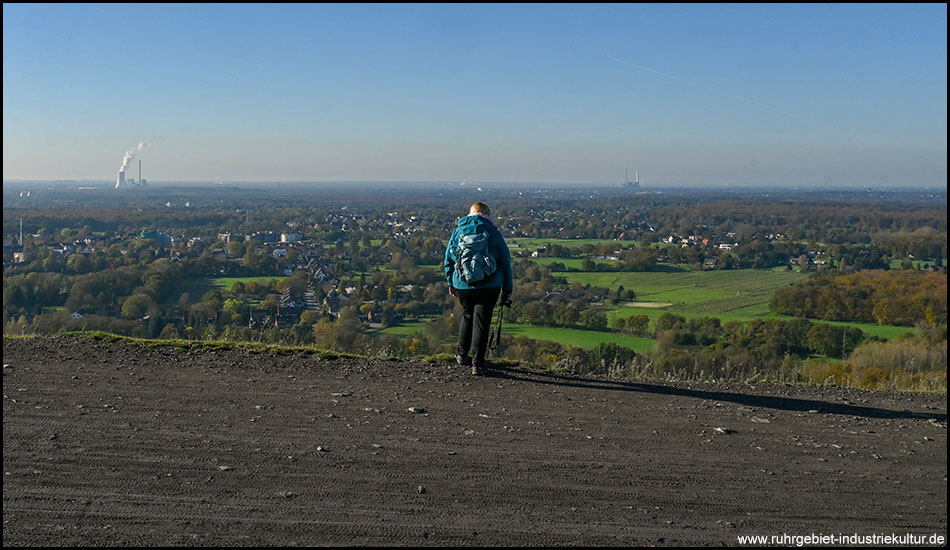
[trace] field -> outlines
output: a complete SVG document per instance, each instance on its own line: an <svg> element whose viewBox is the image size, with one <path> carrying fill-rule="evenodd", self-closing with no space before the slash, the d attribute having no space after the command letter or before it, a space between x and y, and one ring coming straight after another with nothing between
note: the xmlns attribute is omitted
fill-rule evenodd
<svg viewBox="0 0 950 550"><path fill-rule="evenodd" d="M747 270L724 271L690 271L675 273L558 273L572 281L576 280L598 286L607 286L614 289L621 285L636 292L638 301L652 301L672 304L666 308L618 306L608 310L608 319L643 314L653 320L668 312L688 318L699 317L717 317L724 323L731 321L746 322L757 319L791 319L791 317L774 314L768 309L768 302L775 291L808 275L782 270ZM849 322L819 321L837 325L854 326L869 335L892 340L905 333L913 332L914 328L908 327Z"/></svg>
<svg viewBox="0 0 950 550"><path fill-rule="evenodd" d="M272 281L285 279L285 276L258 276L256 277L232 277L212 278L210 281L213 286L230 290L234 284L239 282L244 283L255 282L261 284L268 284Z"/></svg>
<svg viewBox="0 0 950 550"><path fill-rule="evenodd" d="M808 275L782 270L745 270L724 271L608 272L560 272L556 274L569 280L616 290L621 285L636 292L639 305L623 304L605 306L609 324L617 317L625 318L634 315L647 315L653 322L665 313L673 313L686 318L715 317L726 323L731 321L746 322L758 319L792 319L769 311L768 302L775 291ZM642 352L652 348L654 339L632 337L616 333L536 326L525 324L505 324L505 334L592 348L602 343L614 343ZM861 323L822 321L830 324L852 326L860 329L869 335L892 340L907 332L913 332L914 328ZM407 322L398 326L385 328L381 332L385 334L409 334L424 330L424 322ZM554 259L538 259L537 262L566 261ZM580 260L565 260L579 265Z"/></svg>
<svg viewBox="0 0 950 550"><path fill-rule="evenodd" d="M687 319L701 317L712 317L719 318L723 324L730 321L745 322L757 319L780 319L789 320L793 317L774 314L768 310L767 302L723 313L698 313L686 310L679 310L673 307L661 308L634 307L624 306L607 309L608 322L612 322L615 317L629 317L633 315L647 315L652 322L667 312L681 316ZM836 325L857 327L870 336L877 336L888 340L892 340L905 333L913 332L915 328L909 327L871 324L865 323L828 321L821 320L813 320L811 321Z"/></svg>
<svg viewBox="0 0 950 550"><path fill-rule="evenodd" d="M620 304L607 307L608 323L615 318L646 314L652 321L669 312L686 318L703 317L716 317L724 323L731 321L746 322L757 319L792 319L769 311L768 302L775 291L808 276L801 273L782 270L745 270L738 270L643 272L560 272L555 275L565 277L570 283L574 281L615 290L620 286L636 292L638 302L648 302L642 306ZM561 341L590 348L604 341L613 341L625 345L622 341L608 340L605 333L590 332L601 337L574 335L573 329L547 329L532 327L522 335L538 339ZM869 335L892 340L907 332L913 332L913 328L862 323L820 321L838 325L854 326ZM639 351L649 339L637 339L642 341L630 346ZM664 307L656 307L662 304L670 304Z"/></svg>
<svg viewBox="0 0 950 550"><path fill-rule="evenodd" d="M585 348L592 348L604 343L614 343L634 350L639 353L646 352L653 347L655 340L648 338L641 338L629 336L614 332L605 332L552 327L545 327L517 324L504 324L502 330L504 338L508 336L522 336L538 340L545 340Z"/></svg>
<svg viewBox="0 0 950 550"><path fill-rule="evenodd" d="M618 247L628 247L637 245L637 241L606 239L569 239L547 238L513 238L506 241L509 246L517 245L518 248L525 249L529 251L539 248L543 248L549 244L554 244L572 248L579 248L585 245L604 245L602 244L615 245Z"/></svg>
<svg viewBox="0 0 950 550"><path fill-rule="evenodd" d="M935 261L928 261L912 260L911 262L915 269L923 269L935 265ZM896 258L891 260L889 267L892 269L902 269L905 260ZM941 258L941 265L947 266L947 258Z"/></svg>
<svg viewBox="0 0 950 550"><path fill-rule="evenodd" d="M585 260L582 258L531 258L531 261L544 266L548 266L554 263L559 263L564 265L566 269L577 270L581 269L581 265ZM594 260L595 265L605 264L612 267L617 265L620 262L612 261Z"/></svg>
<svg viewBox="0 0 950 550"><path fill-rule="evenodd" d="M731 321L745 322L765 318L790 319L768 311L768 301L776 290L808 275L784 270L744 270L637 272L556 272L570 282L574 281L615 290L620 286L637 292L637 301L647 303L639 306L621 304L607 307L608 323L615 318L643 314L654 320L668 312L688 318L701 317L717 317L724 323ZM509 324L507 334L552 341L588 348L604 343L615 343L642 352L652 347L653 339L631 337L617 333ZM186 281L183 290L197 299L210 290L232 288L235 283L259 282L264 285L283 276L198 278ZM892 340L905 333L914 331L911 327L886 326L862 323L828 322L832 324L857 327L869 335ZM423 321L409 321L398 326L385 328L380 333L406 335L425 330ZM571 267L579 267L581 259L542 258L534 260L540 263L562 262Z"/></svg>
<svg viewBox="0 0 950 550"><path fill-rule="evenodd" d="M212 290L230 290L236 282L240 282L244 283L255 282L263 284L267 284L271 281L284 279L286 276L257 276L253 277L222 277L218 278L210 277L199 277L186 280L182 286L181 293L187 293L191 294L193 300L198 300L206 293ZM171 299L172 302L177 300L177 295Z"/></svg>
<svg viewBox="0 0 950 550"><path fill-rule="evenodd" d="M606 332L554 327L545 327L505 322L502 327L503 339L514 336L519 336L571 345L583 348L593 348L602 343L613 343L633 349L639 353L649 350L654 345L654 340L649 338L637 338L613 332ZM424 332L426 321L407 321L399 325L380 329L379 334L410 335L418 332ZM455 336L446 339L446 343L455 341Z"/></svg>
<svg viewBox="0 0 950 550"><path fill-rule="evenodd" d="M425 326L428 321L420 320L414 320L412 321L403 321L398 325L386 327L379 330L379 334L385 334L408 335L418 332L425 332Z"/></svg>
<svg viewBox="0 0 950 550"><path fill-rule="evenodd" d="M576 281L594 286L616 289L620 286L635 291L639 301L666 302L673 304L671 310L705 314L720 314L768 302L775 291L791 284L805 276L796 272L745 269L740 270L659 272L568 272L556 273L571 282Z"/></svg>

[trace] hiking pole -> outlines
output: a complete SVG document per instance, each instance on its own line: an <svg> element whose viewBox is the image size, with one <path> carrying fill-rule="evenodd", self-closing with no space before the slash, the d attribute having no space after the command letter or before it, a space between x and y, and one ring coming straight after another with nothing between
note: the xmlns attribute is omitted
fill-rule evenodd
<svg viewBox="0 0 950 550"><path fill-rule="evenodd" d="M497 324L495 330L490 332L489 351L493 353L501 343L501 330L503 319L503 314L505 307L504 303L500 303L498 306L499 310Z"/></svg>

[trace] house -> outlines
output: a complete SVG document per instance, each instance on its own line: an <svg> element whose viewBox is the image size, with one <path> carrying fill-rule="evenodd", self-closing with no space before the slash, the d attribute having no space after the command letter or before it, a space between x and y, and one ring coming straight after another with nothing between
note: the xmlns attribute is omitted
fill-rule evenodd
<svg viewBox="0 0 950 550"><path fill-rule="evenodd" d="M719 258L715 257L710 258L706 258L703 263L702 269L706 270L715 269L719 264Z"/></svg>
<svg viewBox="0 0 950 550"><path fill-rule="evenodd" d="M144 239L150 239L154 240L159 247L163 247L171 245L172 241L171 237L165 234L158 231L152 230L144 230L140 232L139 238Z"/></svg>
<svg viewBox="0 0 950 550"><path fill-rule="evenodd" d="M280 234L280 243L294 243L299 242L303 239L303 235L298 232L285 232Z"/></svg>
<svg viewBox="0 0 950 550"><path fill-rule="evenodd" d="M53 255L60 257L71 254L76 252L77 248L74 244L68 243L60 243L58 247L53 248L52 251Z"/></svg>
<svg viewBox="0 0 950 550"><path fill-rule="evenodd" d="M314 290L312 288L308 288L308 289L304 294L304 301L306 310L313 311L318 311L320 308L316 298Z"/></svg>
<svg viewBox="0 0 950 550"><path fill-rule="evenodd" d="M258 231L245 237L245 241L255 241L267 243L275 243L279 241L279 235L272 231Z"/></svg>
<svg viewBox="0 0 950 550"><path fill-rule="evenodd" d="M277 315L287 312L295 312L299 313L305 306L305 301L296 293L289 288L287 288L282 293Z"/></svg>

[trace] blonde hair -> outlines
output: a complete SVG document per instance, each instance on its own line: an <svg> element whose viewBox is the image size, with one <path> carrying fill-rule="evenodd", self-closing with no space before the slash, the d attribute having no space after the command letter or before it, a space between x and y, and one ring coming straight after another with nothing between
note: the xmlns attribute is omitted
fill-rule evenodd
<svg viewBox="0 0 950 550"><path fill-rule="evenodd" d="M476 202L471 206L470 211L470 215L478 213L481 213L487 216L491 215L489 207L485 203L481 202Z"/></svg>

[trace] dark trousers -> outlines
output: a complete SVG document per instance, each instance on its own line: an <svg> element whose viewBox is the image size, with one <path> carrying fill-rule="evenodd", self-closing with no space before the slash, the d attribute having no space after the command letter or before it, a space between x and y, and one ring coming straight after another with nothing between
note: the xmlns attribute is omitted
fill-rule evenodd
<svg viewBox="0 0 950 550"><path fill-rule="evenodd" d="M490 324L494 308L500 293L501 287L490 288L465 290L460 289L456 291L463 310L463 315L460 321L457 354L462 357L467 356L474 345L473 361L476 366L484 363L490 336Z"/></svg>

